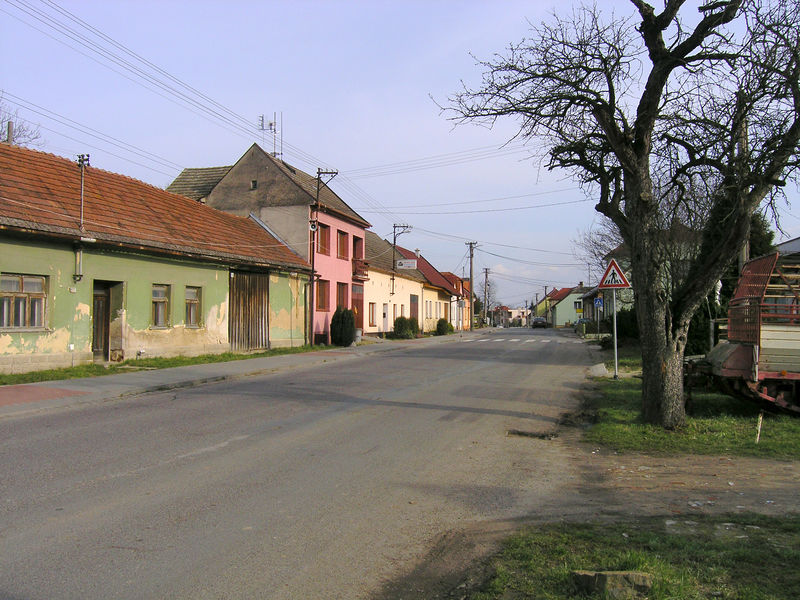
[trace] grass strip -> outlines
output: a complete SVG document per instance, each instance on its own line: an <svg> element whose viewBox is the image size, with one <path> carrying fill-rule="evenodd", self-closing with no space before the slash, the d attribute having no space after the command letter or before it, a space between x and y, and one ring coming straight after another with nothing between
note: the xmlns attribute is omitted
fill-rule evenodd
<svg viewBox="0 0 800 600"><path fill-rule="evenodd" d="M13 374L0 374L0 385L10 385L68 379L103 376L140 370L159 369L192 365L234 361L301 353L320 350L325 347L307 345L300 347L272 349L264 352L244 354L227 352L218 354L209 354L191 357L185 356L180 356L165 358L144 358L127 360L118 364L114 363L107 366L96 364L81 365L73 367L36 371Z"/></svg>
<svg viewBox="0 0 800 600"><path fill-rule="evenodd" d="M619 380L597 379L600 394L585 400L585 408L596 414L597 422L584 433L584 440L590 443L609 447L618 452L640 452L654 454L692 454L749 456L789 460L800 460L800 419L795 416L765 412L759 444L755 442L757 424L760 408L756 403L712 392L694 393L692 411L687 417L685 427L674 431L641 421L641 381L637 378L624 378Z"/></svg>
<svg viewBox="0 0 800 600"><path fill-rule="evenodd" d="M750 514L719 516L693 516L691 520L656 518L640 519L623 523L556 523L527 528L510 538L491 564L492 574L482 587L469 595L470 600L487 600L601 598L599 594L581 595L574 586L571 576L572 571L581 569L602 571L629 570L646 572L653 577L653 588L647 597L651 600L721 598L758 600L800 598L800 572L797 568L800 552L800 515L773 517Z"/></svg>

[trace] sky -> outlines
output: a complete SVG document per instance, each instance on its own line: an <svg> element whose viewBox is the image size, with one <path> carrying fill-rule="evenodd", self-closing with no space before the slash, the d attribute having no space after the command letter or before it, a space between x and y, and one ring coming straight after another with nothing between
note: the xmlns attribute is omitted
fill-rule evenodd
<svg viewBox="0 0 800 600"><path fill-rule="evenodd" d="M554 288L596 283L600 273L589 273L573 243L598 220L593 203L564 173L545 171L532 156L539 148L513 140L518 124L512 120L498 122L492 129L472 124L456 125L440 108L463 84L478 85L482 72L475 59L488 59L524 37L555 10L568 9L569 0L486 1L290 0L257 1L157 0L0 0L0 50L5 58L0 73L2 104L41 131L40 150L75 159L78 154L90 154L91 166L134 177L163 189L185 168L231 165L255 142L311 175L319 168L339 171L328 185L371 224L375 233L390 240L394 225L411 225L411 229L397 238L398 245L419 250L438 269L469 277L468 242L477 242L473 264L477 290L487 268L497 301L516 308ZM788 238L800 236L800 220L788 208L781 221ZM600 7L619 9L620 0L597 0Z"/></svg>

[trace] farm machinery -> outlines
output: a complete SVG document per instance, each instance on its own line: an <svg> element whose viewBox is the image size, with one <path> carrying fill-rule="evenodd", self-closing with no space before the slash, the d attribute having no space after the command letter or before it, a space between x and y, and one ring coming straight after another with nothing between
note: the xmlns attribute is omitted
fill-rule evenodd
<svg viewBox="0 0 800 600"><path fill-rule="evenodd" d="M727 339L717 344L703 359L687 361L687 382L699 375L710 377L721 391L730 395L748 398L784 410L800 413L800 254L780 254L776 252L750 260L744 266L728 312Z"/></svg>

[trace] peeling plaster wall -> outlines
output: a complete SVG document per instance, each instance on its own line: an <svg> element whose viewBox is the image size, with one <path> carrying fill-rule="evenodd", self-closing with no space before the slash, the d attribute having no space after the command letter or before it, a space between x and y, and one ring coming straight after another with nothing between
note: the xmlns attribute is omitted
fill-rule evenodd
<svg viewBox="0 0 800 600"><path fill-rule="evenodd" d="M167 356L228 351L228 268L189 261L160 259L150 256L94 248L89 244L84 244L82 277L74 280L75 254L70 244L35 243L0 238L0 272L47 276L45 328L31 330L0 329L0 372L18 372L75 365L92 361L93 294L95 281L111 285L109 342L112 358L119 360L135 357L141 349L144 356ZM170 285L169 327L156 329L152 325L152 284ZM199 327L185 327L185 286L200 287L202 320Z"/></svg>
<svg viewBox="0 0 800 600"><path fill-rule="evenodd" d="M0 372L11 373L68 366L91 361L91 320L90 316L91 292L85 294L80 283L73 280L75 264L75 255L70 245L38 244L7 238L0 238L0 273L39 275L46 277L46 297L44 327L30 330L10 329L0 329Z"/></svg>
<svg viewBox="0 0 800 600"><path fill-rule="evenodd" d="M269 281L269 339L271 347L297 347L305 344L306 315L305 308L308 277L283 273L271 273Z"/></svg>

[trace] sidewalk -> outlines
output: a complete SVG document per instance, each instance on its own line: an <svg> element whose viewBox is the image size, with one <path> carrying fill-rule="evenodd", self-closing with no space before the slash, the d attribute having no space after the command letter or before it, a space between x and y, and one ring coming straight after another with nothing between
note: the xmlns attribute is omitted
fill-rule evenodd
<svg viewBox="0 0 800 600"><path fill-rule="evenodd" d="M101 402L132 395L182 388L301 368L308 368L316 365L409 348L421 344L456 342L466 338L481 335L480 331L453 334L448 336L374 342L350 348L328 348L310 352L170 368L146 370L89 378L59 380L27 384L0 386L0 418L20 415L73 405Z"/></svg>

